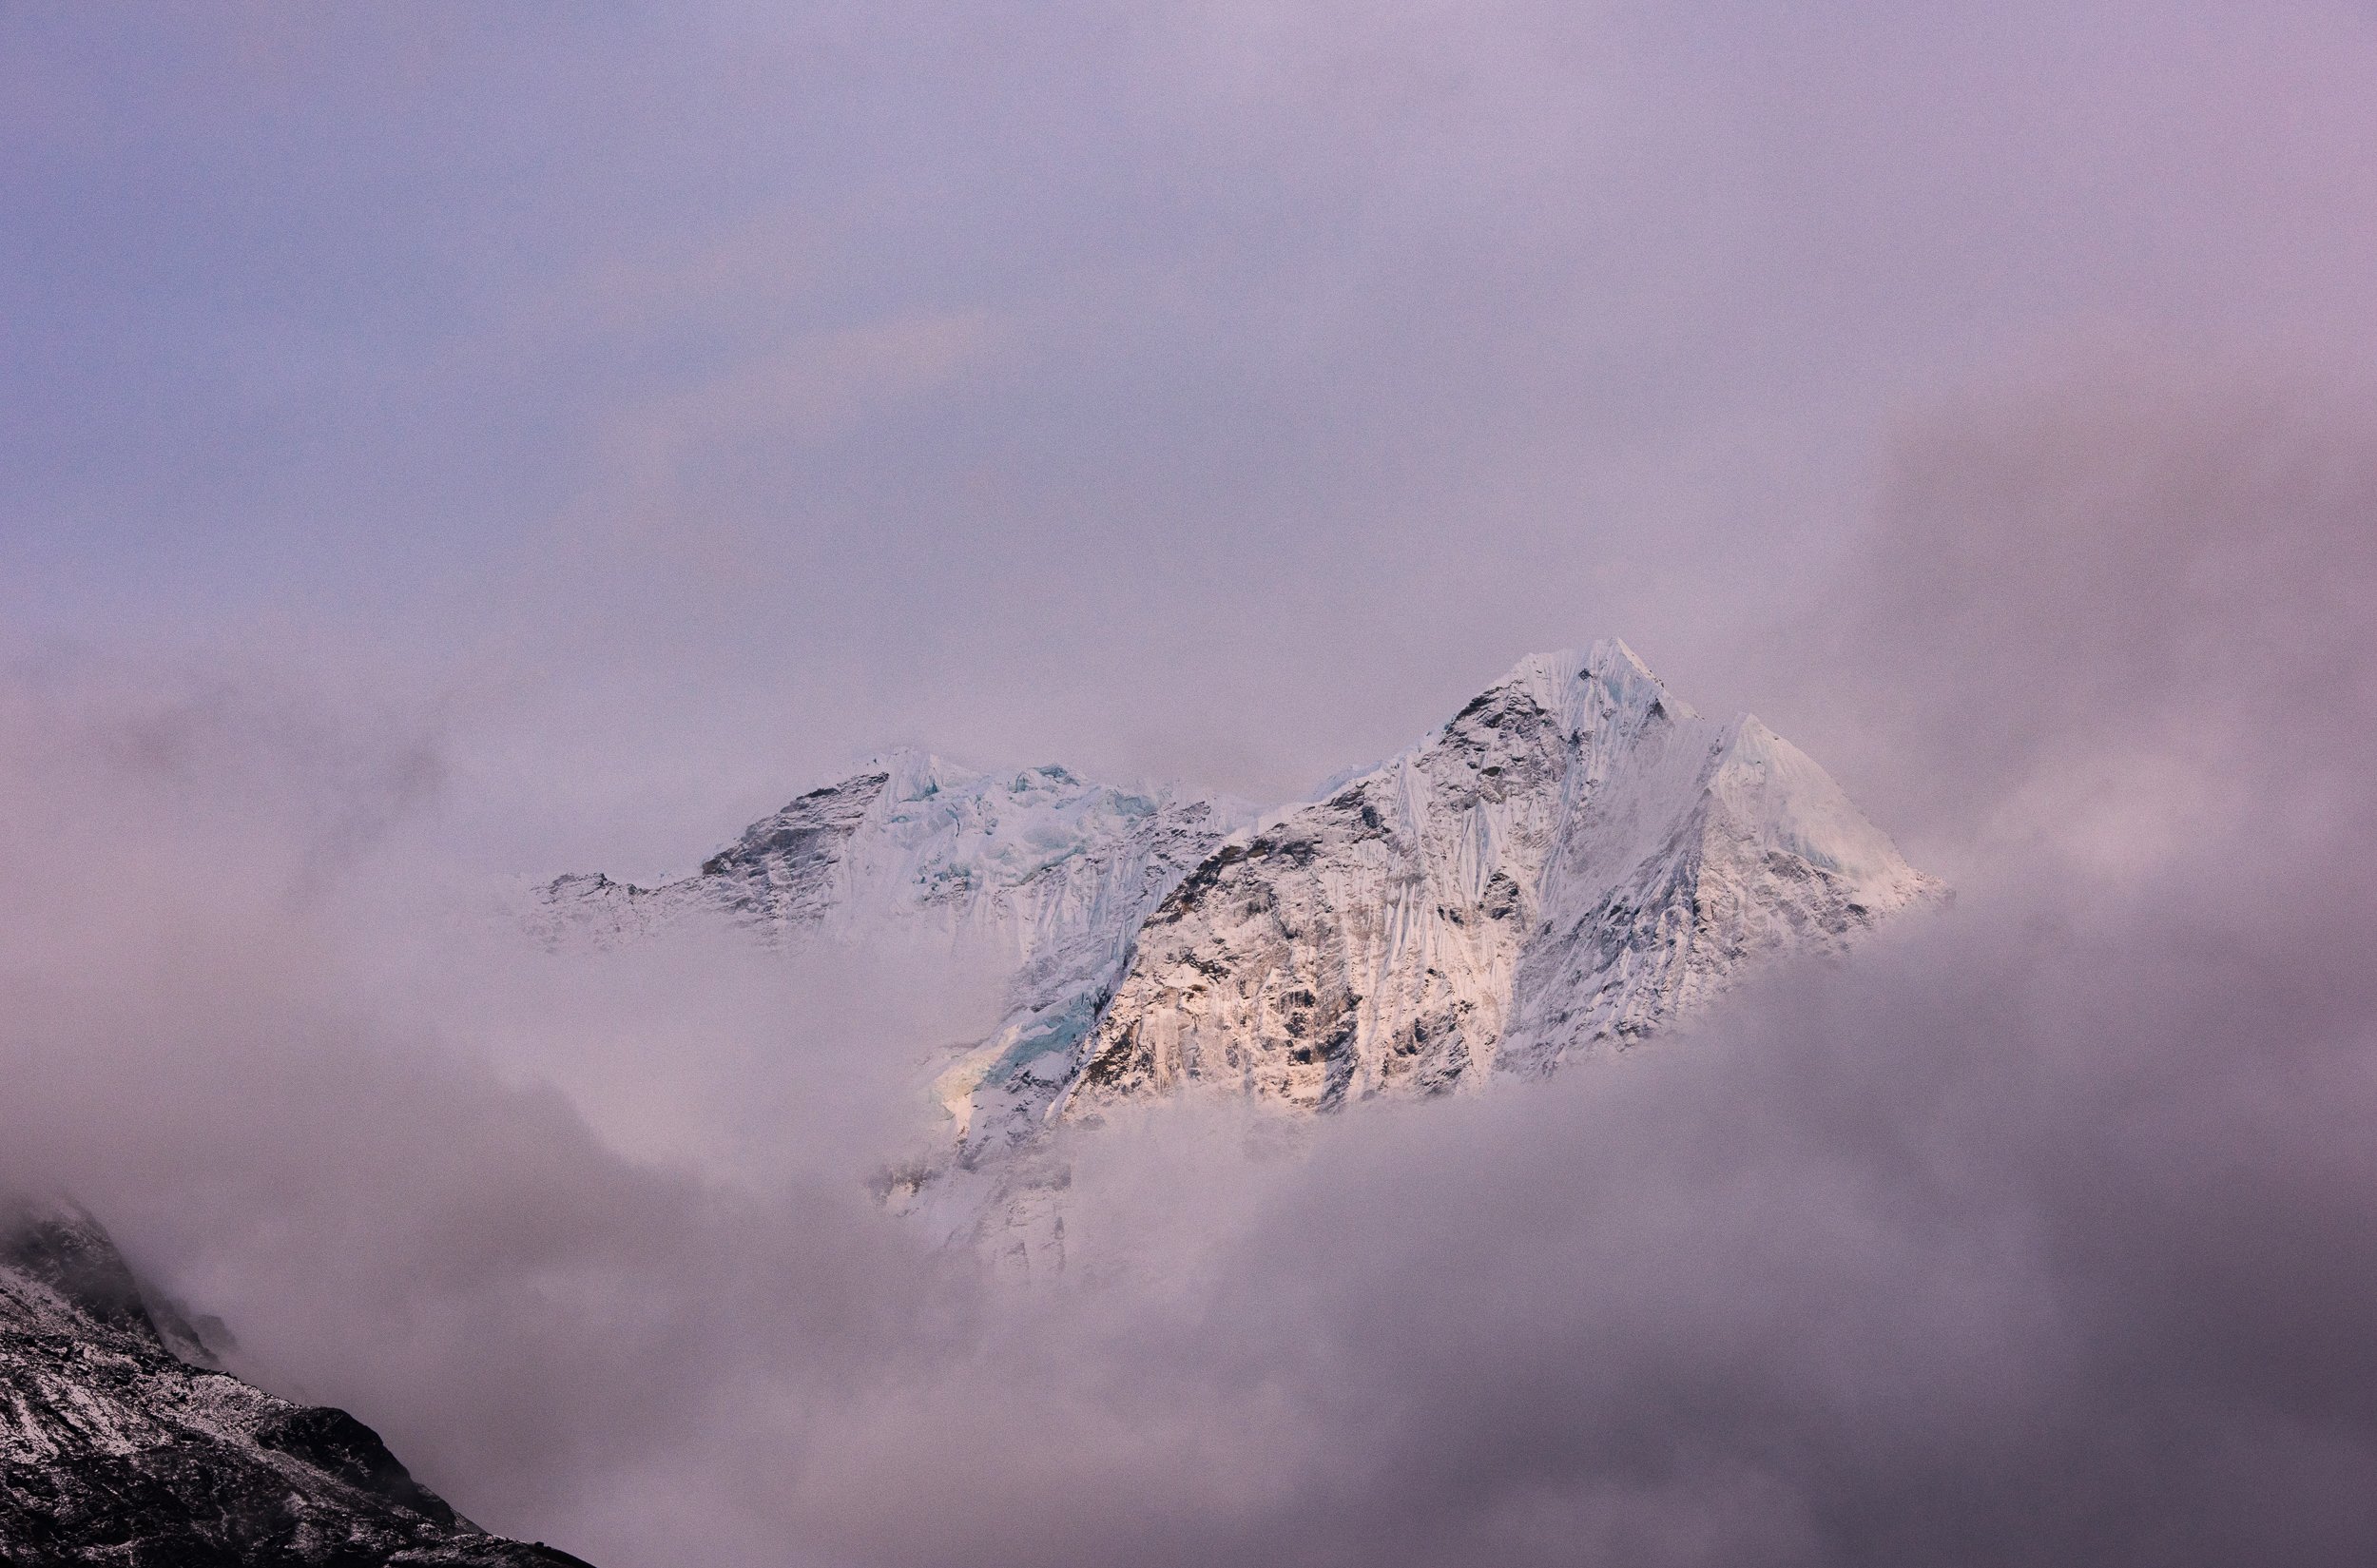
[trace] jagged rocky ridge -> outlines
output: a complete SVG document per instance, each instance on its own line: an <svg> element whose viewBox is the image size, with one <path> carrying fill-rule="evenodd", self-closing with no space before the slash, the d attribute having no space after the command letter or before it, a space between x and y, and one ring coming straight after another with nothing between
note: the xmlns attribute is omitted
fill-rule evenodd
<svg viewBox="0 0 2377 1568"><path fill-rule="evenodd" d="M411 1476L369 1427L342 1410L295 1404L249 1385L216 1366L199 1333L167 1305L147 1296L102 1228L71 1205L54 1204L0 1212L0 1560L24 1568L101 1563L135 1568L585 1568L566 1552L489 1537Z"/></svg>
<svg viewBox="0 0 2377 1568"><path fill-rule="evenodd" d="M732 923L777 946L863 938L888 920L996 934L1017 961L1002 1027L952 1062L937 1083L949 1123L941 1152L889 1183L891 1201L952 1231L1013 1226L1015 1191L1052 1179L1034 1157L1054 1128L1095 1121L1118 1106L1188 1092L1245 1096L1287 1112L1321 1112L1370 1096L1477 1092L1498 1075L1539 1076L1579 1055L1638 1042L1769 958L1839 950L1880 920L1936 892L1815 763L1751 716L1702 719L1617 640L1525 660L1433 733L1314 801L1264 817L1188 794L1131 795L1052 770L988 776L903 753L758 823L692 877L648 891L596 877L563 877L542 890L533 920L550 940L621 941L691 919Z"/></svg>

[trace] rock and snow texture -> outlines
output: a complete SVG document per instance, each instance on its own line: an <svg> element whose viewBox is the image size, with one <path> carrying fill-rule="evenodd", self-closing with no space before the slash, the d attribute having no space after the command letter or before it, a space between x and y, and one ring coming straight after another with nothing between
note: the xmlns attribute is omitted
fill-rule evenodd
<svg viewBox="0 0 2377 1568"><path fill-rule="evenodd" d="M1672 695L1621 641L1530 657L1404 753L1266 819L1205 797L1090 785L1058 768L988 775L903 752L758 823L692 877L648 891L597 877L565 877L545 887L536 919L550 940L622 940L695 917L728 921L779 947L917 924L1006 942L1015 963L1004 1020L994 1036L952 1058L935 1088L950 1121L938 1152L888 1183L891 1203L953 1234L1033 1231L1025 1250L1060 1249L1034 1197L1064 1181L1063 1161L1046 1156L1049 1132L1129 1103L1196 1091L1242 1095L1285 1112L1320 1112L1369 1097L1478 1091L1498 1074L1540 1075L1578 1054L1639 1041L1773 957L1836 951L1879 921L1936 891L1808 757L1749 715L1712 723Z"/></svg>
<svg viewBox="0 0 2377 1568"><path fill-rule="evenodd" d="M80 1210L63 1205L0 1213L0 1560L18 1565L118 1564L208 1568L418 1563L423 1568L567 1568L579 1560L556 1550L487 1537L411 1477L370 1428L339 1409L293 1405L204 1364L205 1349L177 1313L148 1300L102 1229Z"/></svg>
<svg viewBox="0 0 2377 1568"><path fill-rule="evenodd" d="M690 876L647 890L599 875L563 876L542 889L531 923L547 941L615 944L693 922L725 925L787 953L823 942L935 933L998 954L1011 967L1002 1018L994 1033L944 1062L934 1092L954 1124L954 1142L967 1156L1027 1137L1074 1072L1081 1047L1128 960L1133 933L1171 888L1254 812L1239 803L1170 790L1134 791L1082 781L1059 766L986 774L911 749L880 757L849 779L806 794L752 825Z"/></svg>
<svg viewBox="0 0 2377 1568"><path fill-rule="evenodd" d="M1770 955L1831 950L1932 889L1811 760L1748 714L1721 724L1701 718L1667 689L1622 643L1610 639L1584 651L1532 656L1412 748L1249 837L1225 845L1186 879L1141 928L1133 959L1086 1051L1060 1114L1081 1118L1109 1104L1202 1085L1313 1111L1378 1094L1426 1094L1481 1087L1495 1071L1541 1074L1579 1051L1639 1040Z"/></svg>

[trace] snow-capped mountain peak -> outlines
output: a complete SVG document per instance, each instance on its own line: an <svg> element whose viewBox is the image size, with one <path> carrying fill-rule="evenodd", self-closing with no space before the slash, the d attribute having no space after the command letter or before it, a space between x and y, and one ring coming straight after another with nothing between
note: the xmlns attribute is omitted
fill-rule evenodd
<svg viewBox="0 0 2377 1568"><path fill-rule="evenodd" d="M1401 753L1340 779L1318 799L1266 813L1178 789L1130 790L1090 783L1057 766L990 773L911 749L887 754L753 824L692 876L649 891L598 878L561 878L546 888L539 920L554 939L615 940L698 915L787 949L819 939L862 940L890 924L994 938L1014 957L1005 1016L991 1036L947 1059L933 1091L948 1120L944 1152L894 1185L895 1198L958 1232L1002 1210L999 1157L1124 1102L1188 1092L1247 1096L1285 1112L1316 1112L1380 1095L1478 1092L1498 1075L1542 1074L1574 1055L1636 1042L1764 962L1787 954L1829 951L1933 890L1817 764L1750 715L1711 722L1674 695L1628 645L1614 638L1526 658Z"/></svg>
<svg viewBox="0 0 2377 1568"><path fill-rule="evenodd" d="M802 795L752 824L687 877L645 889L596 874L560 877L541 890L533 923L549 940L604 942L648 935L686 920L725 920L772 946L794 950L819 939L863 939L891 924L985 939L1009 948L1019 964L1088 929L1126 921L1149 889L1253 813L1240 803L1175 789L1135 790L1086 782L1058 765L995 772L972 768L921 749L904 748L870 758L856 773Z"/></svg>

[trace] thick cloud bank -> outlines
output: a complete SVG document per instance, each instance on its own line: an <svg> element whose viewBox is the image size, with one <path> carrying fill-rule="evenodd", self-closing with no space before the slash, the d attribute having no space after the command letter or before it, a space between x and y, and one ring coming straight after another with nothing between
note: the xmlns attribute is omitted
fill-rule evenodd
<svg viewBox="0 0 2377 1568"><path fill-rule="evenodd" d="M1863 794L1961 884L1958 902L1837 966L1746 992L1692 1034L1530 1091L1333 1119L1301 1151L1250 1154L1244 1129L1162 1116L1078 1151L1080 1222L1093 1263L1030 1287L916 1249L862 1195L867 1148L901 1116L914 1045L961 1029L968 989L888 961L880 983L761 972L700 953L598 976L453 936L410 856L440 779L434 726L263 687L49 668L6 687L1 1172L72 1187L177 1290L230 1321L258 1377L360 1411L425 1478L491 1527L558 1542L610 1567L705 1563L2361 1563L2377 1551L2377 975L2368 963L2377 845L2377 435L2309 393L2138 365L1950 410L1906 444L1892 499L1829 615L1845 710L1868 716Z"/></svg>

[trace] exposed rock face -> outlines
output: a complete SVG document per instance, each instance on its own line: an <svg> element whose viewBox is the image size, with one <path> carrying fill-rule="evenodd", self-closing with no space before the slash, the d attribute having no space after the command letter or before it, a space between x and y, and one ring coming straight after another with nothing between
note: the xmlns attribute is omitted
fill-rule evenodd
<svg viewBox="0 0 2377 1568"><path fill-rule="evenodd" d="M152 1307L103 1229L70 1206L0 1213L0 1559L13 1565L117 1564L136 1568L362 1568L403 1563L452 1568L567 1568L579 1560L554 1549L490 1538L411 1477L370 1428L341 1410L296 1405L171 1351L168 1339L203 1353L180 1315Z"/></svg>
<svg viewBox="0 0 2377 1568"><path fill-rule="evenodd" d="M1809 759L1748 714L1720 725L1698 717L1614 639L1584 652L1534 656L1411 749L1244 842L1227 843L1181 883L1142 927L1133 959L1088 1049L1063 1115L1200 1085L1314 1111L1378 1094L1429 1094L1482 1086L1494 1070L1541 1074L1575 1053L1639 1040L1770 955L1830 951L1932 889Z"/></svg>

